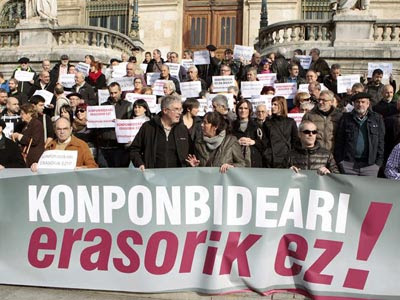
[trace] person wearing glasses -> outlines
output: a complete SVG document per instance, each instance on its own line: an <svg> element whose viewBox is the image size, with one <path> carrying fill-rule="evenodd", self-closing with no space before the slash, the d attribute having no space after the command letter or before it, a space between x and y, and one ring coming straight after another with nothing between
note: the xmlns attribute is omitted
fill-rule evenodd
<svg viewBox="0 0 400 300"><path fill-rule="evenodd" d="M161 98L161 115L157 115L152 119L144 123L141 127L130 147L130 157L134 166L143 171L148 168L168 168L187 167L186 159L191 152L192 145L188 130L181 120L183 110L180 97L168 95Z"/></svg>
<svg viewBox="0 0 400 300"><path fill-rule="evenodd" d="M300 108L301 104L306 103L306 102L311 103L311 97L309 93L305 92L298 92L293 100L294 107L288 112L291 113L299 113L301 112Z"/></svg>
<svg viewBox="0 0 400 300"><path fill-rule="evenodd" d="M333 153L335 134L342 114L340 110L334 107L334 96L333 91L325 90L320 93L317 106L311 111L307 113L303 116L303 120L309 120L313 122L317 126L318 132L317 139L322 147Z"/></svg>
<svg viewBox="0 0 400 300"><path fill-rule="evenodd" d="M298 173L302 170L317 170L318 175L325 175L331 173L339 173L339 171L332 153L321 146L317 140L317 134L318 132L316 124L308 120L303 120L299 126L299 133L300 143L297 143L290 153L289 160L290 169L297 173Z"/></svg>

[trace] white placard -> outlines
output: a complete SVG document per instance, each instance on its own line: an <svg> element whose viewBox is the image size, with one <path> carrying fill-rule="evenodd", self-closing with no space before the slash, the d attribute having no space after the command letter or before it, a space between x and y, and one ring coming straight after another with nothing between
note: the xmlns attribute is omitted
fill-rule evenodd
<svg viewBox="0 0 400 300"><path fill-rule="evenodd" d="M121 91L132 91L135 89L134 86L134 81L135 77L120 77L118 78L114 78L114 80L112 81L119 83L120 87L121 87Z"/></svg>
<svg viewBox="0 0 400 300"><path fill-rule="evenodd" d="M360 75L355 74L357 75L355 75L348 75L338 76L337 81L337 93L346 93L347 91L347 89L351 89L354 83L360 83Z"/></svg>
<svg viewBox="0 0 400 300"><path fill-rule="evenodd" d="M125 96L125 100L126 100L132 103L139 99L142 99L146 101L149 107L151 113L156 113L156 109L157 99L156 95L137 94L135 93L127 93Z"/></svg>
<svg viewBox="0 0 400 300"><path fill-rule="evenodd" d="M6 126L3 130L3 132L7 138L11 139L11 136L14 132L14 123L12 122L5 122Z"/></svg>
<svg viewBox="0 0 400 300"><path fill-rule="evenodd" d="M182 59L181 62L182 66L186 69L186 72L189 68L190 67L195 65L193 61L194 60L188 59Z"/></svg>
<svg viewBox="0 0 400 300"><path fill-rule="evenodd" d="M38 95L42 96L45 100L45 105L46 107L50 105L53 98L54 94L46 90L36 90L34 94L32 95Z"/></svg>
<svg viewBox="0 0 400 300"><path fill-rule="evenodd" d="M163 89L164 85L166 82L166 80L156 80L152 87L154 95L163 96L165 95Z"/></svg>
<svg viewBox="0 0 400 300"><path fill-rule="evenodd" d="M288 113L288 117L294 119L296 123L296 124L298 128L300 124L304 115L304 113Z"/></svg>
<svg viewBox="0 0 400 300"><path fill-rule="evenodd" d="M109 91L108 89L101 89L99 90L98 91L98 103L99 101L98 105L100 105L108 100L109 96L110 96Z"/></svg>
<svg viewBox="0 0 400 300"><path fill-rule="evenodd" d="M212 100L218 95L223 95L227 98L228 102L228 108L232 110L233 109L235 108L235 103L234 105L235 100L234 99L234 95L229 93L221 93L219 94L207 94L207 96L208 106L210 110L208 111L213 111L212 104Z"/></svg>
<svg viewBox="0 0 400 300"><path fill-rule="evenodd" d="M275 96L273 95L254 95L250 100L253 106L253 111L255 112L258 105L263 104L266 106L266 110L269 111L271 110L272 104L272 98Z"/></svg>
<svg viewBox="0 0 400 300"><path fill-rule="evenodd" d="M254 95L260 95L260 93L263 87L263 83L260 81L242 81L241 84L241 88L242 96L245 98L250 98Z"/></svg>
<svg viewBox="0 0 400 300"><path fill-rule="evenodd" d="M212 76L212 82L213 86L212 91L213 93L218 92L226 92L228 91L228 87L233 86L235 86L235 82L234 75L231 75L227 76Z"/></svg>
<svg viewBox="0 0 400 300"><path fill-rule="evenodd" d="M309 93L309 89L308 88L309 84L300 84L297 92L305 92ZM322 83L320 83L321 89L321 91L328 90L328 88Z"/></svg>
<svg viewBox="0 0 400 300"><path fill-rule="evenodd" d="M369 62L368 65L368 77L372 77L372 74L375 69L381 69L383 72L383 80L385 83L389 83L389 78L391 73L392 75L393 71L393 64L391 63L373 63Z"/></svg>
<svg viewBox="0 0 400 300"><path fill-rule="evenodd" d="M209 103L207 99L202 98L198 98L200 99L196 99L199 101L200 107L199 105L199 110L197 115L200 116L204 116L206 112L212 111L208 104Z"/></svg>
<svg viewBox="0 0 400 300"><path fill-rule="evenodd" d="M142 63L141 65L140 63L140 69L144 72L142 73L146 73L148 64L146 64Z"/></svg>
<svg viewBox="0 0 400 300"><path fill-rule="evenodd" d="M180 64L172 63L164 63L169 66L169 69L170 75L178 79L179 81L179 74L180 68Z"/></svg>
<svg viewBox="0 0 400 300"><path fill-rule="evenodd" d="M180 84L181 92L182 96L188 98L195 98L199 97L199 93L201 92L201 82L199 81L191 81L187 82L183 82Z"/></svg>
<svg viewBox="0 0 400 300"><path fill-rule="evenodd" d="M112 78L118 78L126 76L126 69L127 63L125 62L126 63L121 63L115 66L113 66Z"/></svg>
<svg viewBox="0 0 400 300"><path fill-rule="evenodd" d="M275 83L277 79L277 74L275 73L268 73L266 74L257 74L257 76L258 80L262 82L264 86L274 86Z"/></svg>
<svg viewBox="0 0 400 300"><path fill-rule="evenodd" d="M152 86L156 81L157 80L160 78L160 73L147 73L146 76L147 78L146 82L148 86Z"/></svg>
<svg viewBox="0 0 400 300"><path fill-rule="evenodd" d="M295 83L277 83L274 85L275 91L275 95L278 96L282 96L286 98L287 99L293 99L295 96L297 92L297 83L293 82Z"/></svg>
<svg viewBox="0 0 400 300"><path fill-rule="evenodd" d="M245 46L241 45L235 45L234 48L233 58L236 59L240 59L241 57L246 60L250 61L254 52L254 47Z"/></svg>
<svg viewBox="0 0 400 300"><path fill-rule="evenodd" d="M116 120L115 107L112 105L103 105L101 106L88 106L87 109L87 121L88 119L87 126L89 128L114 128L115 126L115 118Z"/></svg>
<svg viewBox="0 0 400 300"><path fill-rule="evenodd" d="M312 62L312 57L307 55L295 55L297 56L294 56L298 58L303 69L307 70L309 69Z"/></svg>
<svg viewBox="0 0 400 300"><path fill-rule="evenodd" d="M15 79L16 79L20 82L25 82L33 80L35 74L34 72L22 71L16 71L14 75Z"/></svg>
<svg viewBox="0 0 400 300"><path fill-rule="evenodd" d="M346 112L352 112L354 110L354 106L349 103L345 106Z"/></svg>
<svg viewBox="0 0 400 300"><path fill-rule="evenodd" d="M116 122L115 132L118 143L123 143L123 144L132 142L134 139L143 123L147 121L143 119L137 120L138 119L121 120L117 119Z"/></svg>
<svg viewBox="0 0 400 300"><path fill-rule="evenodd" d="M90 69L90 65L82 62L78 62L80 63L76 64L75 68L77 72L81 72L86 76L90 75L89 74Z"/></svg>
<svg viewBox="0 0 400 300"><path fill-rule="evenodd" d="M76 168L78 154L78 150L46 150L41 156L38 163L38 170L45 169L57 169L72 170Z"/></svg>
<svg viewBox="0 0 400 300"><path fill-rule="evenodd" d="M210 55L208 50L204 50L202 51L195 51L194 54L194 64L197 65L205 65L210 64Z"/></svg>
<svg viewBox="0 0 400 300"><path fill-rule="evenodd" d="M61 85L65 88L72 88L75 83L75 75L73 74L61 74L59 78L59 81Z"/></svg>

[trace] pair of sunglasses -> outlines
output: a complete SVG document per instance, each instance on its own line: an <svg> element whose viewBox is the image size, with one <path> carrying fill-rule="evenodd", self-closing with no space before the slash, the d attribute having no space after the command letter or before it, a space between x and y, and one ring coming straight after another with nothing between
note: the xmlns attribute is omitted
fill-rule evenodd
<svg viewBox="0 0 400 300"><path fill-rule="evenodd" d="M318 133L317 130L311 130L313 131L309 130L304 130L301 132L307 135L311 134L316 135Z"/></svg>

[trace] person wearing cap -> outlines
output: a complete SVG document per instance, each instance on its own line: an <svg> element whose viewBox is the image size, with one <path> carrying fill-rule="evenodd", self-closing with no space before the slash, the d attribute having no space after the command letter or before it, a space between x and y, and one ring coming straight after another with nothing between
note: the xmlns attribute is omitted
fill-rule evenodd
<svg viewBox="0 0 400 300"><path fill-rule="evenodd" d="M30 60L26 57L23 57L18 60L18 63L21 65L15 69L11 77L11 78L15 78L15 73L18 71L23 71L30 72L34 73L34 79L36 76L36 72L29 65ZM27 96L31 87L34 83L33 79L29 81L20 82L18 86L18 91L23 94Z"/></svg>
<svg viewBox="0 0 400 300"><path fill-rule="evenodd" d="M3 131L6 127L6 123L0 118L0 170L7 168L25 168L26 165L21 154L21 150L16 143L6 137Z"/></svg>
<svg viewBox="0 0 400 300"><path fill-rule="evenodd" d="M64 54L62 56L61 54L60 60L53 68L50 73L51 80L56 83L59 82L60 76L61 75L68 74L68 70L70 65L68 55Z"/></svg>
<svg viewBox="0 0 400 300"><path fill-rule="evenodd" d="M220 75L219 74L219 69L220 61L216 56L216 52L217 48L213 45L211 44L206 47L206 48L209 52L210 58L210 64L206 65L195 65L198 69L199 75L199 77L206 81L208 87L211 85L212 81L212 76Z"/></svg>
<svg viewBox="0 0 400 300"><path fill-rule="evenodd" d="M84 103L84 99L83 101L82 96L80 93L76 93L74 92L67 95L67 99L69 100L69 104L71 107L73 111L74 114L76 110L77 106Z"/></svg>
<svg viewBox="0 0 400 300"><path fill-rule="evenodd" d="M379 169L382 165L384 160L384 144L385 128L382 116L377 113L370 110L370 103L371 95L363 92L354 95L353 99L354 105L354 110L348 113L344 113L340 120L336 134L334 153L335 157L340 169L341 173L362 176L372 176L376 177Z"/></svg>

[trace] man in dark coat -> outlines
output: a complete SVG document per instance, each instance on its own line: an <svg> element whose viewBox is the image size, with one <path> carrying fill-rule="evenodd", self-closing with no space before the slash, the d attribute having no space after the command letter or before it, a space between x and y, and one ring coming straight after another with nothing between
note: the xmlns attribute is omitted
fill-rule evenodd
<svg viewBox="0 0 400 300"><path fill-rule="evenodd" d="M85 81L85 76L83 73L79 72L75 75L75 84L72 88L72 91L80 94L87 105L97 105L98 101L94 91L93 87Z"/></svg>
<svg viewBox="0 0 400 300"><path fill-rule="evenodd" d="M20 147L16 143L9 139L4 136L3 130L5 129L6 125L4 121L0 119L0 170L6 168L25 168L26 165L21 154Z"/></svg>
<svg viewBox="0 0 400 300"><path fill-rule="evenodd" d="M324 77L328 75L330 71L330 69L328 63L324 59L320 57L320 50L316 48L314 48L310 50L310 56L312 56L312 62L310 66L310 70L312 70L316 72L318 76L318 81L322 84Z"/></svg>

